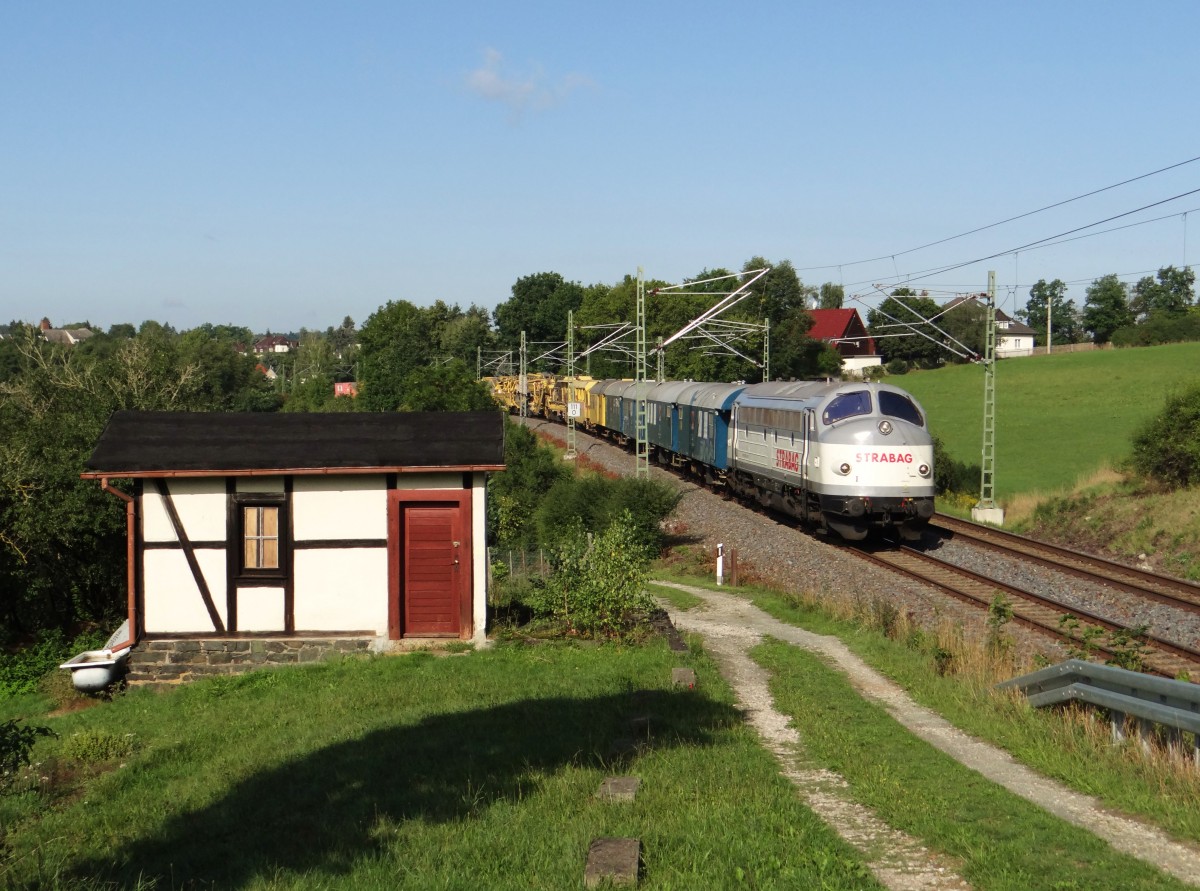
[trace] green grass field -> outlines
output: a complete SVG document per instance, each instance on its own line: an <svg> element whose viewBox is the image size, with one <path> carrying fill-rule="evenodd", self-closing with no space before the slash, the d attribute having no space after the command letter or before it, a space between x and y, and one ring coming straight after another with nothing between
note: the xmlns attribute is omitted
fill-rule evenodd
<svg viewBox="0 0 1200 891"><path fill-rule="evenodd" d="M672 653L659 639L643 647L556 644L511 647L442 658L426 654L343 662L202 681L161 694L141 688L80 713L30 719L54 727L60 738L38 743L35 770L16 795L0 795L0 888L29 889L447 889L558 889L581 887L589 843L597 837L637 837L643 842L643 889L801 888L864 889L879 888L854 851L802 804L742 718L712 663L700 653ZM602 803L595 795L604 777L635 774L643 783L632 804ZM671 688L671 668L693 666L700 683L695 691ZM640 747L627 755L622 738Z"/></svg>
<svg viewBox="0 0 1200 891"><path fill-rule="evenodd" d="M1129 455L1131 439L1138 427L1161 408L1170 392L1200 383L1200 342L1145 348L1100 351L1001 360L996 369L996 497L1002 499L1020 493L1049 493L1070 488L1100 468L1117 465ZM914 373L886 379L910 391L927 410L930 426L955 459L971 465L980 463L982 438L983 369L975 364Z"/></svg>

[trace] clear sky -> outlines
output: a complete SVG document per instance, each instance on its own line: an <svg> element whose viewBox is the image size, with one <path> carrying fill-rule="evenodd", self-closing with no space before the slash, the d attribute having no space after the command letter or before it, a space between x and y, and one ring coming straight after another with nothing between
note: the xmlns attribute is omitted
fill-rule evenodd
<svg viewBox="0 0 1200 891"><path fill-rule="evenodd" d="M648 277L676 282L713 266L739 267L753 254L794 263L806 283L840 282L869 305L873 285L908 280L936 295L985 289L987 269L996 269L1003 309L1020 308L1037 278L1063 278L1079 305L1090 280L1110 272L1132 281L1165 265L1192 263L1200 253L1200 191L1097 228L1164 219L1051 248L1009 250L1200 188L1200 161L957 240L905 254L913 248L1200 156L1194 36L1200 31L1200 2L1174 2L742 2L278 2L10 1L0 4L0 320L111 323L157 319L184 329L206 321L282 331L360 322L388 299L496 306L520 276L549 270L583 283L618 281L642 265ZM925 272L996 253L1005 255L939 275Z"/></svg>

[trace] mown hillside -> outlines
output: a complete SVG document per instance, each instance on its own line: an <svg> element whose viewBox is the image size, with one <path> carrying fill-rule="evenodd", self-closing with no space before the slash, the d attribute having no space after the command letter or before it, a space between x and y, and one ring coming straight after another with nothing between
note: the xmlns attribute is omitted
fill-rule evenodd
<svg viewBox="0 0 1200 891"><path fill-rule="evenodd" d="M1002 501L1019 494L1067 491L1105 466L1117 466L1129 456L1131 439L1136 430L1162 407L1170 393L1200 383L1200 342L1152 347L1009 359L996 363L996 497ZM966 365L888 378L916 396L928 413L930 425L956 460L977 465L981 457L984 372L981 366Z"/></svg>
<svg viewBox="0 0 1200 891"><path fill-rule="evenodd" d="M1134 476L1112 471L1126 471L1135 432L1162 409L1170 394L1200 385L1200 343L1001 360L997 367L996 497L1008 510L1007 524L1023 531L1122 559L1144 561L1158 570L1200 580L1200 489L1167 492ZM979 366L957 366L889 379L911 391L925 406L933 429L956 460L977 465L981 456L983 372Z"/></svg>

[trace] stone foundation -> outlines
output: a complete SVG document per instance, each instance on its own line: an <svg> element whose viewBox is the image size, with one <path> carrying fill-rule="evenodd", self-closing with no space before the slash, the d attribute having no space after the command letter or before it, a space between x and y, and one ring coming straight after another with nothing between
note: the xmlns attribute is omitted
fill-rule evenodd
<svg viewBox="0 0 1200 891"><path fill-rule="evenodd" d="M374 637L320 638L288 637L284 638L224 639L175 639L142 641L133 648L129 659L126 679L129 684L175 684L206 677L237 674L263 667L313 663L337 656L366 655L372 651L376 641Z"/></svg>

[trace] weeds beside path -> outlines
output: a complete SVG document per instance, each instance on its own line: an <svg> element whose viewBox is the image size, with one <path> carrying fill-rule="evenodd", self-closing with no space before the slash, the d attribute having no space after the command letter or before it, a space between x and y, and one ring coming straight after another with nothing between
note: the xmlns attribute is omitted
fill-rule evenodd
<svg viewBox="0 0 1200 891"><path fill-rule="evenodd" d="M1122 853L1151 864L1185 883L1195 883L1200 875L1200 851L1173 840L1158 829L1104 809L1098 801L1041 776L1013 760L1006 752L964 734L938 715L914 703L900 688L873 670L835 638L814 634L776 620L741 598L681 585L672 585L704 600L703 608L687 612L672 610L672 619L680 629L702 634L760 733L819 813L819 799L830 792L830 778L812 770L797 771L788 751L795 742L764 683L765 671L750 660L749 650L769 637L808 651L845 674L851 686L865 699L879 706L912 735L964 767L1061 820L1087 831ZM925 876L913 885L907 865L897 871L895 865L911 862L912 842L876 829L871 819L842 835L864 851L879 879L893 888L954 887L957 879L933 867L938 883ZM978 794L993 798L985 809L996 824L988 830L1000 838L985 853L956 849L952 840L934 839L948 856L963 860L963 875L982 886L1000 887L988 866L973 858L1004 859L1005 835L1016 834L1016 826L1001 825L1006 811L1025 833L1041 817L1022 805L1012 807L994 787ZM1072 887L1111 887L1115 868L1128 872L1129 865L1112 862L1123 860L1068 829L1065 833L1071 856ZM928 809L938 810L938 823L954 832L954 807L968 807L949 773L943 779L945 798L927 801ZM769 664L788 657L756 650L755 658ZM877 777L850 781L858 797ZM798 741L803 753L812 732L808 723ZM1008 867L1019 874L1020 842ZM915 760L941 757L927 749ZM1136 877L1138 887L1145 880L1153 881L1152 873ZM836 723L838 716L831 713L824 719ZM911 820L919 836L920 819ZM820 664L803 666L819 673ZM879 806L886 812L889 803L881 799ZM972 785L968 776L961 785Z"/></svg>

